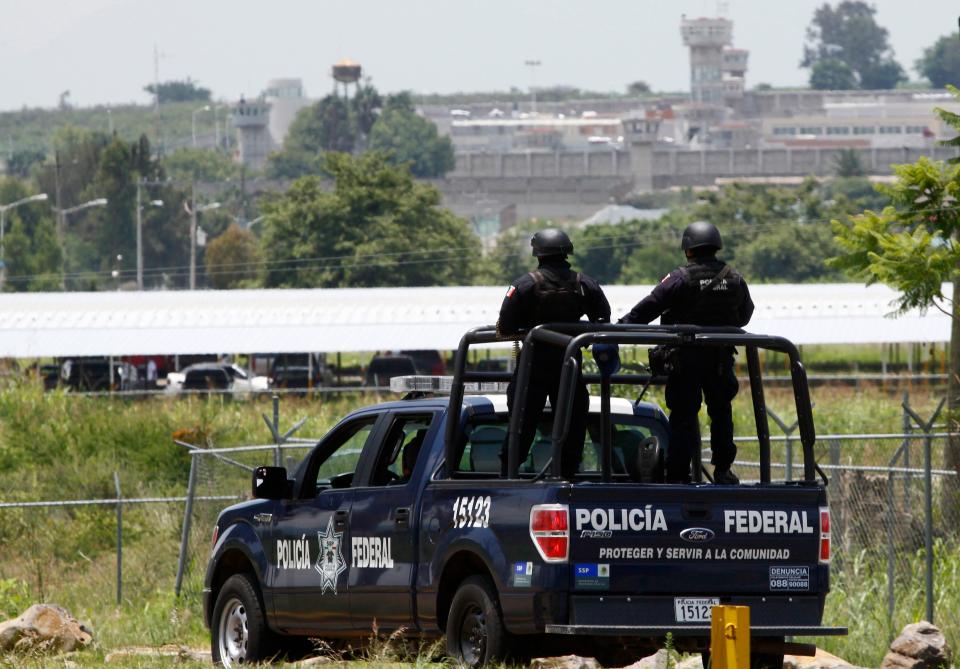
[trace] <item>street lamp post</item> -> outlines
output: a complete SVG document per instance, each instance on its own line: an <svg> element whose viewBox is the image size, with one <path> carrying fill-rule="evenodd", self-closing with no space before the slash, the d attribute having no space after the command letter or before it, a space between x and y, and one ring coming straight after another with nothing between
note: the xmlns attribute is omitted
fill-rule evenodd
<svg viewBox="0 0 960 669"><path fill-rule="evenodd" d="M193 148L197 148L196 118L196 116L198 113L211 110L211 105L205 105L192 111L192 144Z"/></svg>
<svg viewBox="0 0 960 669"><path fill-rule="evenodd" d="M136 205L136 249L137 271L137 288L142 291L144 287L143 280L143 256L142 233L142 211L143 207L141 197L141 192L143 180L137 182ZM149 206L160 207L164 205L163 200L149 200Z"/></svg>
<svg viewBox="0 0 960 669"><path fill-rule="evenodd" d="M531 112L534 117L537 113L536 104L536 95L535 68L541 66L541 61L538 59L530 59L524 61L525 65L530 68L531 76L531 86L530 86L532 102L532 107Z"/></svg>
<svg viewBox="0 0 960 669"><path fill-rule="evenodd" d="M46 192L21 199L5 205L0 205L0 289L5 282L6 273L5 256L5 247L4 240L6 211L28 203L48 200Z"/></svg>
<svg viewBox="0 0 960 669"><path fill-rule="evenodd" d="M63 275L61 283L63 288L66 288L67 248L65 237L66 229L67 216L71 214L88 208L100 206L105 206L109 201L105 198L98 198L73 207L62 209L55 207L53 209L60 219L58 228L60 233L60 239L63 256Z"/></svg>
<svg viewBox="0 0 960 669"><path fill-rule="evenodd" d="M197 218L199 213L218 208L222 205L218 202L214 202L198 207L196 203L195 183L192 188L191 203L189 211L191 217L190 236L190 255L189 290L195 290L196 284L196 260L197 238Z"/></svg>

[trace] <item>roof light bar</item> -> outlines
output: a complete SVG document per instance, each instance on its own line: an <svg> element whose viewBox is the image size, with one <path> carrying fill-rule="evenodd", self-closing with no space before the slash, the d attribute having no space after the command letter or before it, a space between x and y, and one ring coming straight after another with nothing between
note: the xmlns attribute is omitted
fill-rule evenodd
<svg viewBox="0 0 960 669"><path fill-rule="evenodd" d="M390 388L392 392L429 392L441 394L450 394L453 381L453 376L405 375L390 378ZM506 393L507 382L465 382L464 387L464 393Z"/></svg>

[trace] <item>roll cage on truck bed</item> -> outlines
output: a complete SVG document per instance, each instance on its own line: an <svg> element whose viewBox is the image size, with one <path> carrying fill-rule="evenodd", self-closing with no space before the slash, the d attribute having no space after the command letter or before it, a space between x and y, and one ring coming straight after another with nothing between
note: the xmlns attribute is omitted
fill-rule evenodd
<svg viewBox="0 0 960 669"><path fill-rule="evenodd" d="M649 385L664 385L667 378L644 374L600 374L582 373L582 350L596 344L696 347L744 347L759 453L760 487L772 484L770 437L759 349L775 351L788 356L803 458L803 478L782 484L799 489L819 488L826 508L825 489L830 481L816 461L814 449L816 437L806 372L797 347L785 337L753 334L736 327L721 327L602 324L580 322L543 324L511 337L500 336L493 326L477 327L463 335L455 357L448 412L452 415L463 404L465 384L480 384L514 380L512 373L467 370L469 346L507 340L524 342L517 363L514 408L509 417L506 479L530 483L529 476L520 475L519 444L526 395L529 387L535 349L546 345L564 348L558 401L553 413L550 460L534 479L561 482L563 449L568 437L576 385L581 374L586 383L600 386L600 482L609 483L614 479L611 434L611 385L644 385L638 404ZM695 626L607 624L601 625L547 624L543 630L549 634L613 636L650 636L710 637L710 625ZM757 619L751 622L751 635L760 639L758 649L771 648L773 655L760 655L761 660L779 657L784 649L813 654L813 645L782 643L778 640L795 636L846 636L847 627L812 625L807 621L798 625L780 624L768 625ZM445 424L443 476L454 479L458 474L450 464L460 460L464 443L462 422L450 420ZM701 463L700 449L694 450L693 484L703 483L704 476L710 477ZM830 555L829 523L825 534L821 526L820 555ZM709 653L704 653L704 668L709 664ZM772 638L773 644L763 642Z"/></svg>

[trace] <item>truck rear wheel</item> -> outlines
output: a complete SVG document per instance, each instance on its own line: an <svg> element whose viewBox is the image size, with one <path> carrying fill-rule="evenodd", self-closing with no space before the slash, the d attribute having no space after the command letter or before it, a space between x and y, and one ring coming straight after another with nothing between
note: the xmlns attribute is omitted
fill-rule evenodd
<svg viewBox="0 0 960 669"><path fill-rule="evenodd" d="M271 656L274 651L274 638L266 623L265 617L256 588L247 574L235 574L225 582L217 598L212 618L211 633L211 646L212 658L215 665L229 668L244 664L251 664Z"/></svg>
<svg viewBox="0 0 960 669"><path fill-rule="evenodd" d="M497 596L494 589L486 578L479 576L472 576L463 581L457 590L452 600L446 626L446 651L448 656L470 667L479 667L502 660L508 652L508 633L504 626Z"/></svg>

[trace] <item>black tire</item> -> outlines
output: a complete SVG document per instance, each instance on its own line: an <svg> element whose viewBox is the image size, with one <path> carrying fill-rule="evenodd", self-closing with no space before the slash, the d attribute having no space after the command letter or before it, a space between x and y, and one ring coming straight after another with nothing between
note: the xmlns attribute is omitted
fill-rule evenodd
<svg viewBox="0 0 960 669"><path fill-rule="evenodd" d="M701 651L701 660L703 669L710 669L711 659L711 655L709 651Z"/></svg>
<svg viewBox="0 0 960 669"><path fill-rule="evenodd" d="M214 666L229 667L252 663L272 657L276 650L276 638L267 626L258 591L251 576L244 574L235 574L226 580L218 595L211 622L211 649Z"/></svg>
<svg viewBox="0 0 960 669"><path fill-rule="evenodd" d="M459 663L472 668L502 661L507 655L509 648L509 634L503 624L503 617L495 590L488 580L481 576L471 576L461 583L452 600L446 625L446 654Z"/></svg>

